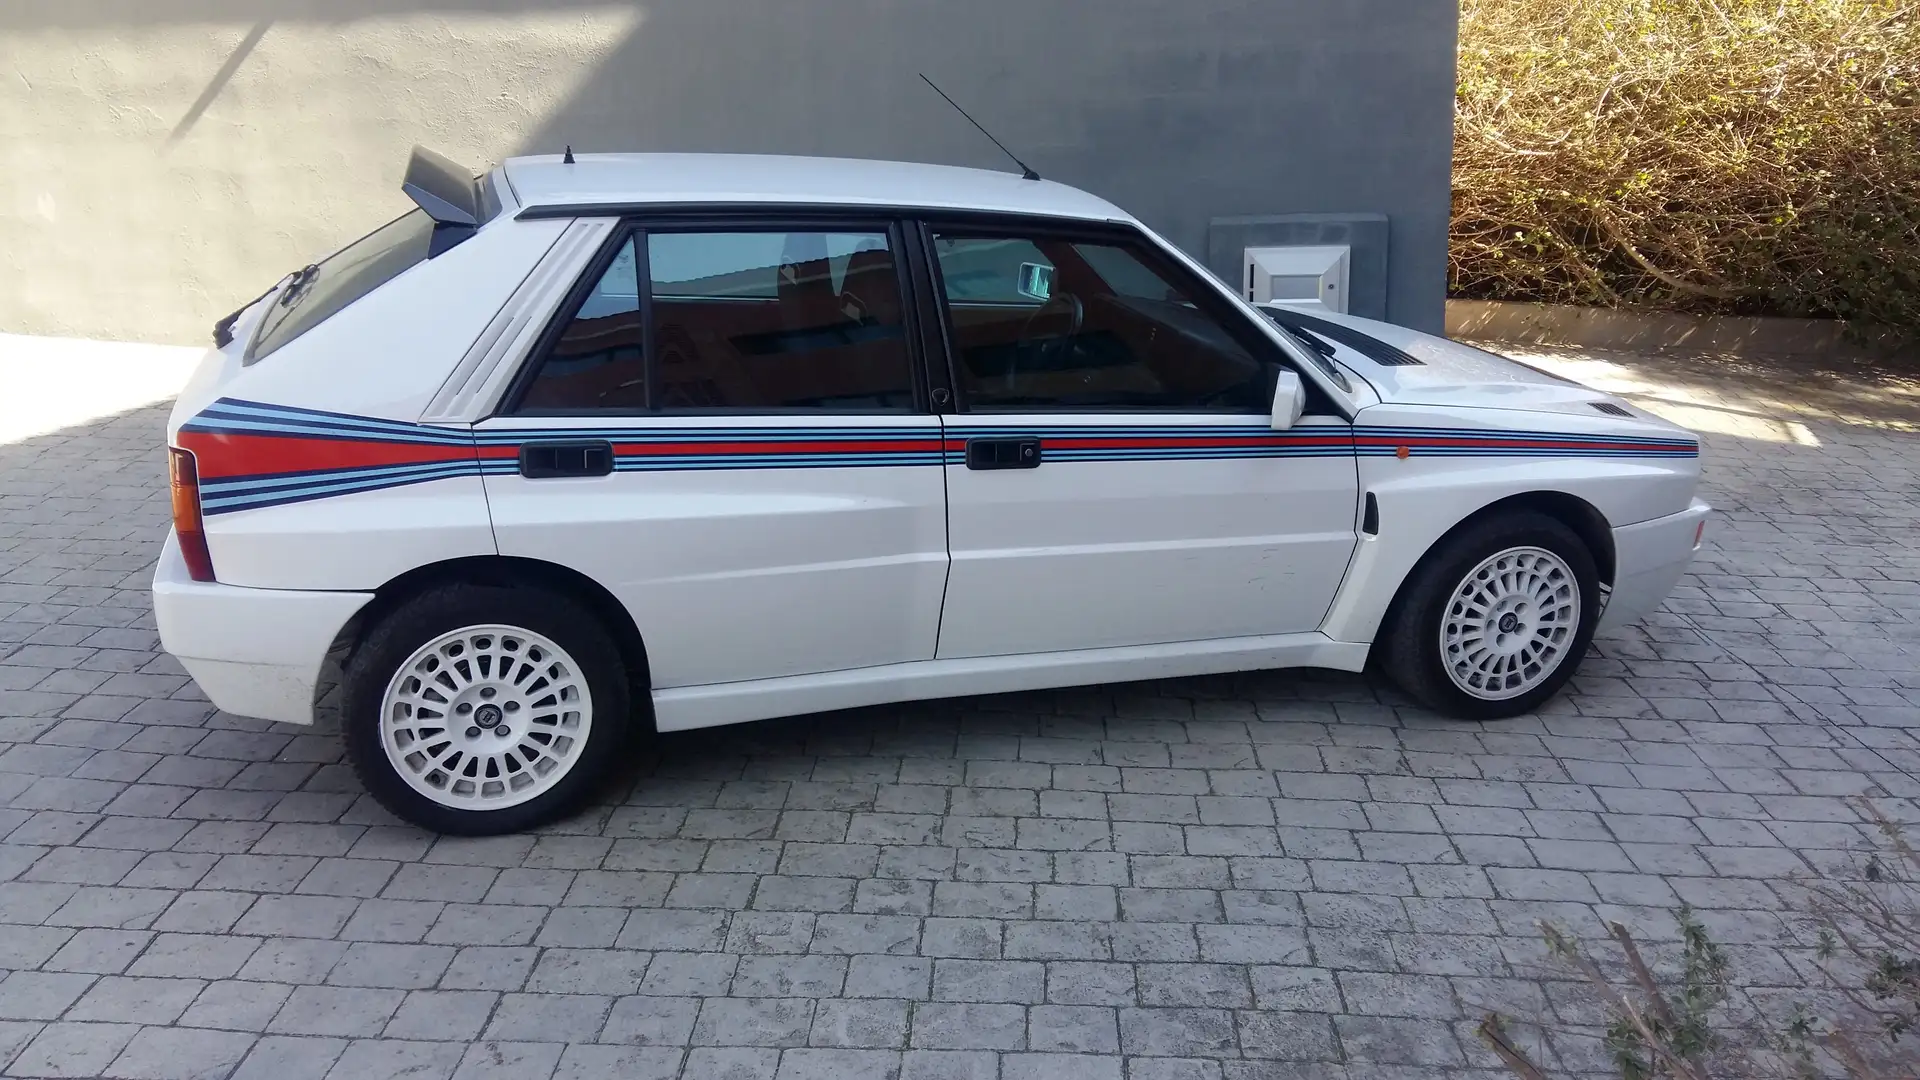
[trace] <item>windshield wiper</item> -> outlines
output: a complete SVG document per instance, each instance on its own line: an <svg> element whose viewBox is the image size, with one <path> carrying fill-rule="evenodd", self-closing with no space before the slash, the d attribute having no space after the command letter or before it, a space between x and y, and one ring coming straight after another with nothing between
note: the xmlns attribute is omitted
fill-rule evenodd
<svg viewBox="0 0 1920 1080"><path fill-rule="evenodd" d="M304 296L309 286L318 275L320 268L318 263L310 264L295 272L281 294L278 305L284 308L290 308L298 303Z"/></svg>

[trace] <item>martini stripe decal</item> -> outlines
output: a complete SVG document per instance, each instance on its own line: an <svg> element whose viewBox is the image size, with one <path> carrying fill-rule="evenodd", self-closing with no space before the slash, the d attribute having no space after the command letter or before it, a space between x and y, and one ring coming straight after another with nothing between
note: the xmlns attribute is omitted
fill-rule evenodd
<svg viewBox="0 0 1920 1080"><path fill-rule="evenodd" d="M616 472L962 466L968 438L1020 436L1041 438L1043 462L1108 462L1310 457L1693 458L1700 452L1694 439L1533 431L1378 426L1304 427L1275 432L1263 425L996 425L944 431L931 416L924 427L637 427L472 429L441 427L222 398L181 427L177 441L197 457L204 513L215 515L463 477L517 474L520 446L533 440L602 439L613 445Z"/></svg>

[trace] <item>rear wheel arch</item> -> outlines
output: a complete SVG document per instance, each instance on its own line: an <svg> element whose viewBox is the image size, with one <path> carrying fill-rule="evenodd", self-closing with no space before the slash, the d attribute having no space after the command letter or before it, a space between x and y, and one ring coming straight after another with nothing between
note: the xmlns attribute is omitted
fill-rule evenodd
<svg viewBox="0 0 1920 1080"><path fill-rule="evenodd" d="M466 557L417 567L377 588L373 599L342 628L329 650L327 665L336 676L367 631L407 601L429 591L454 584L496 588L530 588L558 594L581 605L598 618L619 649L626 668L634 705L652 725L650 672L644 641L630 613L610 592L590 578L571 568L540 560L498 555ZM323 676L317 693L333 681Z"/></svg>

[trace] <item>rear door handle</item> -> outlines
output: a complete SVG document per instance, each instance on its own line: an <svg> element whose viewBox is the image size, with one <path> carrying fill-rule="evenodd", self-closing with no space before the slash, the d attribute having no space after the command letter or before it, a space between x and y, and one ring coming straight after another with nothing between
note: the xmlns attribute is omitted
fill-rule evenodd
<svg viewBox="0 0 1920 1080"><path fill-rule="evenodd" d="M966 466L972 470L1032 469L1038 467L1042 459L1041 440L1036 437L1012 437L1008 438L973 438L966 442Z"/></svg>
<svg viewBox="0 0 1920 1080"><path fill-rule="evenodd" d="M521 475L529 479L569 477L593 477L609 475L613 470L614 456L611 444L603 440L557 440L524 443L520 449L519 470Z"/></svg>

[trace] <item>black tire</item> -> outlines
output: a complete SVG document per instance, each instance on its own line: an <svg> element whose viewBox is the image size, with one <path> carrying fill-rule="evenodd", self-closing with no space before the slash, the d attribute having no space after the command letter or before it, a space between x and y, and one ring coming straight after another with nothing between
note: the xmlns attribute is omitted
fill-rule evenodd
<svg viewBox="0 0 1920 1080"><path fill-rule="evenodd" d="M1558 692L1573 675L1589 647L1600 612L1601 600L1596 563L1588 547L1571 528L1551 517L1533 511L1512 511L1469 522L1436 545L1411 572L1377 637L1381 670L1412 697L1437 712L1464 719L1485 720L1509 717L1529 712ZM1454 592L1481 563L1500 552L1523 547L1542 548L1564 560L1577 582L1580 604L1577 627L1545 679L1517 696L1493 700L1466 692L1450 677L1442 654L1441 631Z"/></svg>
<svg viewBox="0 0 1920 1080"><path fill-rule="evenodd" d="M342 734L349 762L366 789L383 807L406 821L438 833L477 836L519 832L568 816L597 794L627 745L633 728L629 681L621 654L603 625L584 607L564 597L539 589L459 585L432 589L402 603L369 626L345 667L342 690ZM548 789L522 802L485 810L448 806L415 789L389 758L383 744L383 698L397 673L417 651L442 635L463 628L496 624L530 631L548 639L572 657L591 697L591 725L567 772Z"/></svg>

